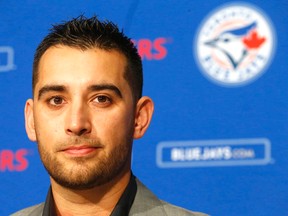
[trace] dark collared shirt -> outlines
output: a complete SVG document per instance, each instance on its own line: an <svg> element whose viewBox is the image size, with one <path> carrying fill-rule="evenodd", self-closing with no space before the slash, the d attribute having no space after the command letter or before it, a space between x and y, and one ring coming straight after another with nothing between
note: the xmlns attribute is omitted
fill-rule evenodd
<svg viewBox="0 0 288 216"><path fill-rule="evenodd" d="M128 184L120 198L112 212L110 216L125 216L129 214L130 209L132 205L137 191L137 187L136 183L135 176L131 174L130 180ZM56 212L52 192L50 186L46 199L42 216L56 216Z"/></svg>

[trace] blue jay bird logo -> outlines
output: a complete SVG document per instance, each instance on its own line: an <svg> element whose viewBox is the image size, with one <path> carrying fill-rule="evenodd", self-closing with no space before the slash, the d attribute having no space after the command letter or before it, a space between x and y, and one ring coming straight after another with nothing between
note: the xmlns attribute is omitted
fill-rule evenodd
<svg viewBox="0 0 288 216"><path fill-rule="evenodd" d="M275 38L273 28L270 23L271 23L262 11L256 9L249 5L230 5L219 8L216 12L212 13L200 27L195 42L195 52L200 68L204 75L217 84L228 86L237 86L249 83L263 73L271 59L275 45Z"/></svg>
<svg viewBox="0 0 288 216"><path fill-rule="evenodd" d="M257 25L256 21L250 24L243 27L238 28L224 31L217 37L204 43L206 45L219 50L225 55L231 64L235 70L242 62L248 54L249 50L258 48L266 41L265 37L258 38L256 29Z"/></svg>

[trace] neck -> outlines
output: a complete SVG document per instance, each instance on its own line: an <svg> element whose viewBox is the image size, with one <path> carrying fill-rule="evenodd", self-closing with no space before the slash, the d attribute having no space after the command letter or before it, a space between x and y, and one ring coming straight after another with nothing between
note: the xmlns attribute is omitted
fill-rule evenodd
<svg viewBox="0 0 288 216"><path fill-rule="evenodd" d="M130 171L125 173L121 176L103 185L95 187L90 189L80 190L76 190L70 189L63 187L57 183L51 178L51 184L55 207L58 216L72 216L77 215L81 216L90 215L94 215L105 216L110 215L114 208L124 191L130 180L131 173Z"/></svg>

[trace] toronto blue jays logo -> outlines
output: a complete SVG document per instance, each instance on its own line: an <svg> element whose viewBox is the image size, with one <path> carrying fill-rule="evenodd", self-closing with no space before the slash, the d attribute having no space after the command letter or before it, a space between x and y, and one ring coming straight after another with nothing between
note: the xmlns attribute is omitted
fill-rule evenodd
<svg viewBox="0 0 288 216"><path fill-rule="evenodd" d="M275 45L275 35L271 23L263 12L250 5L232 5L230 4L217 10L208 17L200 27L200 29L195 40L195 54L203 74L211 80L221 85L230 86L237 86L249 83L259 77L265 70L269 64L272 58Z"/></svg>

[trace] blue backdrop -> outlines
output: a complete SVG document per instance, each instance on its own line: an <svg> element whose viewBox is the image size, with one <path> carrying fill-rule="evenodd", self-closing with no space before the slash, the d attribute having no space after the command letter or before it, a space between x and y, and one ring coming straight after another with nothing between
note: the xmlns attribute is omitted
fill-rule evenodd
<svg viewBox="0 0 288 216"><path fill-rule="evenodd" d="M34 50L53 24L84 14L88 16L96 14L102 19L108 19L118 23L125 33L132 37L143 59L145 77L144 94L152 97L155 102L155 112L151 127L143 139L135 141L133 155L133 169L135 174L162 199L192 210L202 211L214 215L240 216L245 215L288 215L287 195L288 191L288 144L287 124L288 102L287 43L288 3L284 0L266 1L256 0L237 2L214 0L181 0L138 1L134 0L118 1L107 0L89 1L22 0L24 1L0 1L1 20L0 37L0 131L0 215L7 215L19 209L44 201L49 183L49 179L39 159L36 144L29 141L24 129L23 107L27 98L31 97L31 73Z"/></svg>

